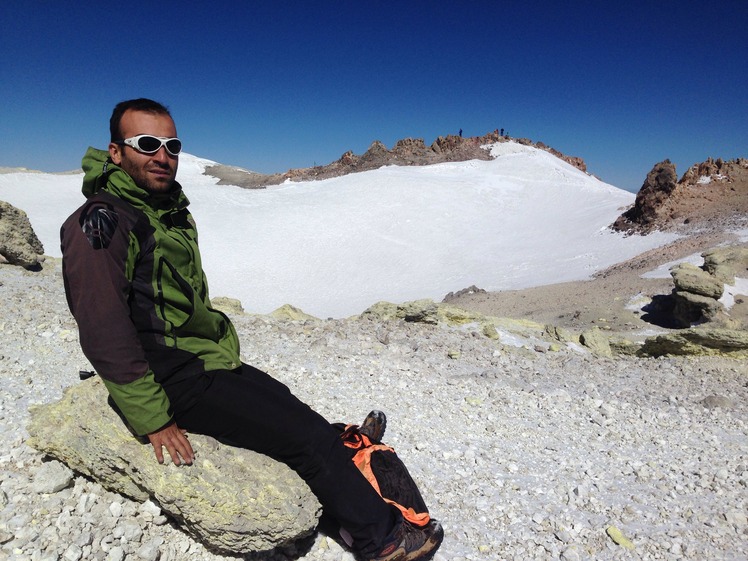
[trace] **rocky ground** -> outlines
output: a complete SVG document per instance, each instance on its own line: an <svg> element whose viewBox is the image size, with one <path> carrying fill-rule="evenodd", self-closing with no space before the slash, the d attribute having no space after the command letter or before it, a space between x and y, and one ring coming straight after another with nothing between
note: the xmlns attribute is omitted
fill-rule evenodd
<svg viewBox="0 0 748 561"><path fill-rule="evenodd" d="M383 408L389 415L387 438L411 469L434 516L442 520L447 534L436 560L492 560L745 559L748 553L748 363L724 358L600 358L573 344L551 353L530 336L501 332L499 341L485 336L475 324L459 328L384 320L287 321L263 316L235 315L245 360L280 378L331 420L358 421L372 408ZM65 303L58 260L48 259L41 271L31 272L8 265L0 266L0 377L0 559L145 561L243 559L354 560L334 537L320 533L290 549L254 555L217 555L190 538L152 502L136 503L70 472L26 445L29 406L54 400L89 366L78 348L76 328ZM613 321L615 309L622 328L637 318L623 317L620 308L584 310L584 302L624 302L631 297L637 262L630 262L585 285L569 285L494 296L497 305L517 316L566 321ZM641 269L681 252L699 248L673 246L658 257L642 255Z"/></svg>

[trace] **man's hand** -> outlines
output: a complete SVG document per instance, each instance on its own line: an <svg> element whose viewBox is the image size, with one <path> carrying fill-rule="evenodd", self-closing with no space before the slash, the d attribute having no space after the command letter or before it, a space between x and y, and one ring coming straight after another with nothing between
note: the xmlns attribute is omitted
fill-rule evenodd
<svg viewBox="0 0 748 561"><path fill-rule="evenodd" d="M193 463L195 455L190 443L185 435L186 431L178 428L177 423L171 423L163 428L147 435L154 449L157 459L160 464L164 464L164 457L162 448L165 446L174 464L179 466L183 463L190 465Z"/></svg>

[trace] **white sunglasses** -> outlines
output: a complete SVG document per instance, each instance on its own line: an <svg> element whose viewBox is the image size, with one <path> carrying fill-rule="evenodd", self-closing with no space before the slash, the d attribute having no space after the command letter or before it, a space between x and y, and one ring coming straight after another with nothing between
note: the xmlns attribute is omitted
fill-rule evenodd
<svg viewBox="0 0 748 561"><path fill-rule="evenodd" d="M115 144L122 145L127 145L142 153L149 154L155 153L163 146L170 155L177 156L182 150L182 142L177 138L157 137L152 135L142 134L133 137L127 138L123 140L115 141Z"/></svg>

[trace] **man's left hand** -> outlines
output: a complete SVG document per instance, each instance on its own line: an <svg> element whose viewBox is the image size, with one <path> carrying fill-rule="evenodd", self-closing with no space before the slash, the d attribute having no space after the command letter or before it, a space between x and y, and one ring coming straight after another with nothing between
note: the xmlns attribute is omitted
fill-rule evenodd
<svg viewBox="0 0 748 561"><path fill-rule="evenodd" d="M193 463L195 455L190 443L186 436L186 431L178 428L177 423L172 423L161 429L153 432L147 435L154 449L157 460L160 464L164 463L163 447L165 446L174 464L179 466L183 463L189 465Z"/></svg>

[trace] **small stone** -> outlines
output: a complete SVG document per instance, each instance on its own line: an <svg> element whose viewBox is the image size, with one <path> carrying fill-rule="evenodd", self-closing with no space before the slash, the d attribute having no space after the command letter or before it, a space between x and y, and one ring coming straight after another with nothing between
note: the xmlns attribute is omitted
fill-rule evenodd
<svg viewBox="0 0 748 561"><path fill-rule="evenodd" d="M564 543L568 543L572 540L572 536L568 530L558 530L555 535L557 539Z"/></svg>
<svg viewBox="0 0 748 561"><path fill-rule="evenodd" d="M110 549L106 558L106 561L123 561L125 554L123 548L119 546L115 546Z"/></svg>
<svg viewBox="0 0 748 561"><path fill-rule="evenodd" d="M114 530L113 534L122 538L128 542L139 542L143 534L142 528L136 522L126 521L117 526Z"/></svg>
<svg viewBox="0 0 748 561"><path fill-rule="evenodd" d="M745 512L738 510L730 510L725 515L726 521L730 524L738 528L743 528L748 526L748 516Z"/></svg>
<svg viewBox="0 0 748 561"><path fill-rule="evenodd" d="M79 546L75 544L71 544L66 550L63 555L63 559L66 561L78 561L82 558L83 552Z"/></svg>
<svg viewBox="0 0 748 561"><path fill-rule="evenodd" d="M56 493L70 486L74 477L72 470L60 462L54 460L42 464L35 474L32 486L33 491L40 494L51 494Z"/></svg>
<svg viewBox="0 0 748 561"><path fill-rule="evenodd" d="M75 540L75 544L83 548L84 547L90 545L93 541L93 537L91 533L87 531L80 534Z"/></svg>
<svg viewBox="0 0 748 561"><path fill-rule="evenodd" d="M141 504L139 509L142 514L152 517L156 516L161 514L161 510L160 507L150 500L148 500Z"/></svg>
<svg viewBox="0 0 748 561"><path fill-rule="evenodd" d="M573 545L563 550L560 556L561 561L579 561L581 558L577 547Z"/></svg>
<svg viewBox="0 0 748 561"><path fill-rule="evenodd" d="M103 537L99 543L99 547L103 552L108 553L112 548L114 540L114 536L108 535Z"/></svg>
<svg viewBox="0 0 748 561"><path fill-rule="evenodd" d="M155 538L140 547L137 551L137 558L146 561L157 561L159 557L159 553L160 547L163 543L163 538Z"/></svg>
<svg viewBox="0 0 748 561"><path fill-rule="evenodd" d="M725 409L730 409L733 405L732 401L728 397L716 395L712 395L705 398L700 402L705 408L710 409L714 409L718 408Z"/></svg>

